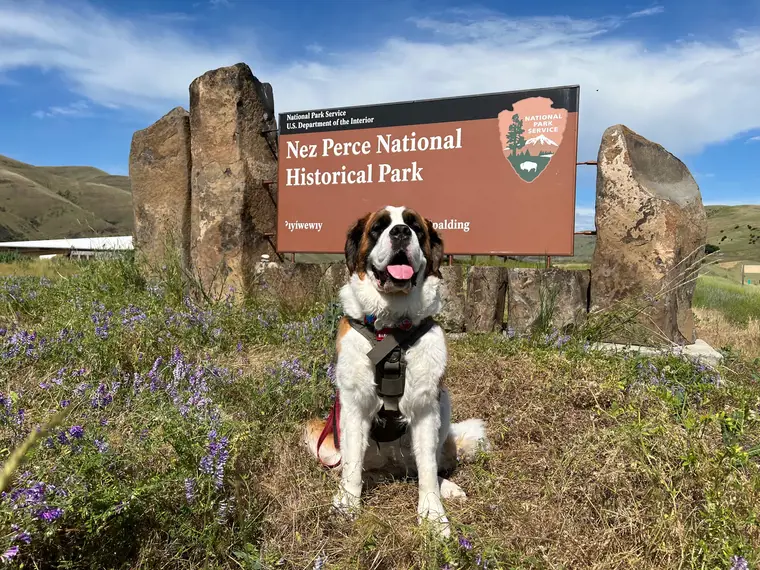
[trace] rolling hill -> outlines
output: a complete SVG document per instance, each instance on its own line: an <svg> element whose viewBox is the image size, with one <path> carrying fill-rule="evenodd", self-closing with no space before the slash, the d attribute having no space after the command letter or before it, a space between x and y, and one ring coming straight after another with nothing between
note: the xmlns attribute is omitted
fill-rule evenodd
<svg viewBox="0 0 760 570"><path fill-rule="evenodd" d="M129 177L115 176L93 167L38 167L0 156L0 241L86 237L95 236L131 235L133 226L132 199Z"/></svg>

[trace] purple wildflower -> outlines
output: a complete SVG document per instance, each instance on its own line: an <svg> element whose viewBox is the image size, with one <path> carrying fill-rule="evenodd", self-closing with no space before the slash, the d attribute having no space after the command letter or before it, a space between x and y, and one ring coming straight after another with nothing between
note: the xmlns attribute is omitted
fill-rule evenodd
<svg viewBox="0 0 760 570"><path fill-rule="evenodd" d="M82 426L76 425L72 426L69 430L69 434L73 437L77 439L79 439L83 437L84 433Z"/></svg>
<svg viewBox="0 0 760 570"><path fill-rule="evenodd" d="M472 549L472 545L471 541L466 538L462 536L460 536L458 540L460 547L464 548L466 550L470 550Z"/></svg>
<svg viewBox="0 0 760 570"><path fill-rule="evenodd" d="M11 414L13 404L10 396L6 396L0 392L0 407L4 409L4 414L8 416Z"/></svg>
<svg viewBox="0 0 760 570"><path fill-rule="evenodd" d="M209 475L213 475L216 487L220 489L223 485L224 468L229 456L229 452L226 448L228 441L228 437L222 437L217 442L217 435L216 430L211 430L208 436L209 440L207 451L207 455L202 458L199 465L202 472Z"/></svg>
<svg viewBox="0 0 760 570"><path fill-rule="evenodd" d="M8 562L12 559L17 555L19 551L19 547L14 545L7 550L2 554L0 555L0 559L4 562Z"/></svg>
<svg viewBox="0 0 760 570"><path fill-rule="evenodd" d="M31 536L28 532L24 531L21 532L16 534L14 538L14 540L16 540L22 542L26 544L30 544L31 542Z"/></svg>
<svg viewBox="0 0 760 570"><path fill-rule="evenodd" d="M748 564L745 558L741 556L735 555L731 558L732 565L730 570L748 570L749 568Z"/></svg>
<svg viewBox="0 0 760 570"><path fill-rule="evenodd" d="M93 443L96 448L98 452L102 454L106 452L108 448L108 443L99 439L94 439Z"/></svg>
<svg viewBox="0 0 760 570"><path fill-rule="evenodd" d="M37 516L38 518L47 522L52 522L57 519L63 514L63 510L59 508L53 508L47 507L37 512Z"/></svg>
<svg viewBox="0 0 760 570"><path fill-rule="evenodd" d="M195 499L196 496L195 491L195 483L194 479L190 478L185 478L185 492L188 503L192 503Z"/></svg>

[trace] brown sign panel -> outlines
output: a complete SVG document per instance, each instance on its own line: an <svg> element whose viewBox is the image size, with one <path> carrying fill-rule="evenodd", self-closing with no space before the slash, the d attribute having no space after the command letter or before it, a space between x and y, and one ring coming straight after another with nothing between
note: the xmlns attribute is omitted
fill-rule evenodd
<svg viewBox="0 0 760 570"><path fill-rule="evenodd" d="M324 109L279 114L278 224L276 245L279 252L312 253L343 253L347 229L358 218L385 205L404 205L415 209L431 221L443 236L446 254L547 255L573 255L578 121L579 86L355 107Z"/></svg>

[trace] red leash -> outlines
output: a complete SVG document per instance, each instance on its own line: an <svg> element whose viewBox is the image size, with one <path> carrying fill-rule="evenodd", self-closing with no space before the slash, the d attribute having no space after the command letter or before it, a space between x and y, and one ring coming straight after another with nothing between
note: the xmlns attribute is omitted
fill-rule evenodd
<svg viewBox="0 0 760 570"><path fill-rule="evenodd" d="M322 461L319 452L321 445L328 435L332 432L334 433L335 448L338 452L340 448L339 434L340 418L340 404L338 392L336 390L336 397L325 424L317 443L317 457L321 464L329 468L336 467L340 462L340 458L336 463L329 465Z"/></svg>

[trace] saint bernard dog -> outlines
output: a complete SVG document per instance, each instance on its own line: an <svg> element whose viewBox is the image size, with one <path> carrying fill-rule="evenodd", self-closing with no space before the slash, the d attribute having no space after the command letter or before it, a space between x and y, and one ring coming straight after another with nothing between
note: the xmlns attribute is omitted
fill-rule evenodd
<svg viewBox="0 0 760 570"><path fill-rule="evenodd" d="M418 477L418 522L430 521L443 536L450 536L450 525L441 499L465 498L464 492L454 483L439 476L453 469L458 461L472 459L479 449L489 450L483 421L475 418L451 424L451 401L443 380L447 363L447 347L443 329L432 319L441 308L440 287L442 280L439 268L443 257L443 242L431 223L410 208L388 206L362 217L348 230L345 245L345 258L350 276L339 295L344 314L337 329L336 403L327 419L311 419L305 426L304 439L312 455L324 465L340 469L340 487L333 499L333 511L353 518L358 513L364 476ZM369 356L386 336L403 339L407 338L402 355L387 359L392 365L379 364Z"/></svg>

